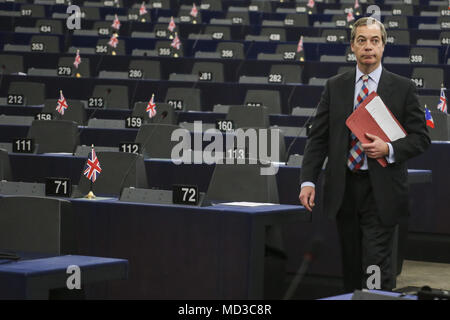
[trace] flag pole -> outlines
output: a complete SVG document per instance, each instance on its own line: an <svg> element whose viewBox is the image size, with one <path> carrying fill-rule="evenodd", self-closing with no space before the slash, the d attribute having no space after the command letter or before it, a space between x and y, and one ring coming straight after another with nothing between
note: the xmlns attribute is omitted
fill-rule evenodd
<svg viewBox="0 0 450 320"><path fill-rule="evenodd" d="M90 200L94 199L96 198L95 193L94 195L92 188L93 190L93 183L91 179L89 179L90 181L90 189L89 193L84 197ZM92 143L91 148L91 153L94 148L94 146Z"/></svg>
<svg viewBox="0 0 450 320"><path fill-rule="evenodd" d="M62 120L62 116L60 112L58 112L58 120ZM60 90L60 100L62 96L62 90Z"/></svg>

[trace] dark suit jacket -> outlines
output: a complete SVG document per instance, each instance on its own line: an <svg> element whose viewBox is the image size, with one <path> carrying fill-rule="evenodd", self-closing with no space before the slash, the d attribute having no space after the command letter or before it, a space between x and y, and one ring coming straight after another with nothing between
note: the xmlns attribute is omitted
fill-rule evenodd
<svg viewBox="0 0 450 320"><path fill-rule="evenodd" d="M411 80L392 73L383 68L377 90L378 94L407 132L407 136L392 143L396 162L384 168L374 159L367 158L370 178L379 214L382 222L387 225L393 225L397 223L399 217L409 215L407 171L406 161L411 158L425 151L430 143L423 110L420 106L415 91L415 87ZM344 123L353 110L356 68L352 70L333 77L328 80L325 86L304 152L304 156L301 171L301 182L310 181L316 184L321 170L324 159L328 156L328 162L325 170L324 189L324 211L328 216L333 218L337 215L343 200L346 180L347 160L350 144L350 131Z"/></svg>

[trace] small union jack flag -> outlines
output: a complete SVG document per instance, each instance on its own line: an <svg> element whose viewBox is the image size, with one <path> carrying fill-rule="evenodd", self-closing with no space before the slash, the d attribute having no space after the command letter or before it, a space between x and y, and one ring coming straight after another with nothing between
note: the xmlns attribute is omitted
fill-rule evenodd
<svg viewBox="0 0 450 320"><path fill-rule="evenodd" d="M358 0L355 0L354 7L356 9L360 7Z"/></svg>
<svg viewBox="0 0 450 320"><path fill-rule="evenodd" d="M108 43L109 46L116 48L119 42L119 40L118 40L116 35L112 35L109 42Z"/></svg>
<svg viewBox="0 0 450 320"><path fill-rule="evenodd" d="M311 8L314 8L315 4L315 1L313 0L309 0L307 6Z"/></svg>
<svg viewBox="0 0 450 320"><path fill-rule="evenodd" d="M350 10L347 15L347 21L348 23L354 20L355 20L355 18L353 14L353 10Z"/></svg>
<svg viewBox="0 0 450 320"><path fill-rule="evenodd" d="M447 108L447 100L445 94L445 88L441 88L440 99L439 103L437 107L437 109L445 113L448 113Z"/></svg>
<svg viewBox="0 0 450 320"><path fill-rule="evenodd" d="M176 26L175 21L174 23L174 19L172 16L168 26L168 30L171 32L173 32L175 30Z"/></svg>
<svg viewBox="0 0 450 320"><path fill-rule="evenodd" d="M196 18L198 14L198 10L194 2L191 10L190 13L190 15L195 18Z"/></svg>
<svg viewBox="0 0 450 320"><path fill-rule="evenodd" d="M431 113L429 109L428 109L426 105L425 106L425 113L426 125L432 128L434 128L435 127L433 119L431 115Z"/></svg>
<svg viewBox="0 0 450 320"><path fill-rule="evenodd" d="M79 52L79 50L77 50L75 59L73 65L74 63L75 68L79 69L78 68L78 67L81 63L81 58Z"/></svg>
<svg viewBox="0 0 450 320"><path fill-rule="evenodd" d="M175 33L175 37L172 42L171 45L171 47L176 48L174 49L180 50L181 45L181 41L180 40L178 37L177 33Z"/></svg>
<svg viewBox="0 0 450 320"><path fill-rule="evenodd" d="M94 148L92 148L88 158L86 164L83 174L90 180L95 183L97 177L101 172L102 170L100 166L100 164L95 152Z"/></svg>
<svg viewBox="0 0 450 320"><path fill-rule="evenodd" d="M154 101L154 94L152 94L152 96L147 106L146 111L147 112L149 113L149 118L153 118L156 114L156 105Z"/></svg>
<svg viewBox="0 0 450 320"><path fill-rule="evenodd" d="M145 6L145 2L143 2L139 10L139 15L145 15L147 12L147 10Z"/></svg>
<svg viewBox="0 0 450 320"><path fill-rule="evenodd" d="M62 90L60 90L60 98L57 102L57 104L56 109L59 114L64 115L65 110L69 107L65 98L63 95Z"/></svg>
<svg viewBox="0 0 450 320"><path fill-rule="evenodd" d="M114 17L113 24L112 23L111 27L117 30L119 30L121 25L121 24L118 18L117 14L115 14L115 19Z"/></svg>
<svg viewBox="0 0 450 320"><path fill-rule="evenodd" d="M297 53L299 53L303 51L303 36L301 36L298 43L297 49Z"/></svg>

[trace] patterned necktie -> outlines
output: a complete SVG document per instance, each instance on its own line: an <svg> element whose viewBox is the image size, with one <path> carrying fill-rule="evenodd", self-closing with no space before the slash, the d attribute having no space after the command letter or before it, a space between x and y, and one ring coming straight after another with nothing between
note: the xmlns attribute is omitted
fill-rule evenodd
<svg viewBox="0 0 450 320"><path fill-rule="evenodd" d="M353 133L351 133L351 141L347 164L350 170L355 171L359 170L364 163L364 152L359 141ZM369 90L367 86L368 81L369 77L368 75L362 75L363 84L359 93L357 97L357 104L354 109L356 110L362 102L369 94Z"/></svg>

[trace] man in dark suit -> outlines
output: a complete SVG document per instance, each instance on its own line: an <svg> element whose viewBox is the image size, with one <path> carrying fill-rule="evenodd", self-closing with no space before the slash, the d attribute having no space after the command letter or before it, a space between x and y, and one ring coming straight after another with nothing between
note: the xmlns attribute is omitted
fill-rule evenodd
<svg viewBox="0 0 450 320"><path fill-rule="evenodd" d="M367 268L374 265L379 267L381 272L381 289L388 290L393 289L392 263L391 259L394 228L402 217L408 216L408 203L407 160L425 151L430 144L424 116L415 93L415 86L411 80L391 73L382 67L381 62L387 36L384 26L378 21L372 18L361 18L355 23L351 36L351 47L357 59L357 67L351 71L332 77L327 81L318 106L318 110L305 148L301 174L301 189L299 197L302 204L311 212L314 205L315 188L324 160L329 156L324 178L323 209L329 217L336 218L342 253L343 264L344 286L347 292L365 287L368 276ZM361 144L346 126L345 121L371 91L376 91L383 101L407 132L407 136L387 144L377 136L365 133L372 143ZM389 164L383 168L376 159L384 156Z"/></svg>

